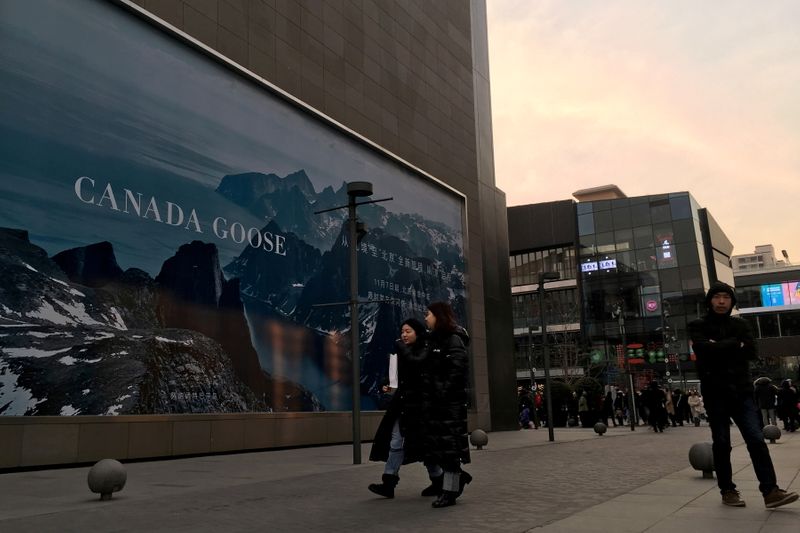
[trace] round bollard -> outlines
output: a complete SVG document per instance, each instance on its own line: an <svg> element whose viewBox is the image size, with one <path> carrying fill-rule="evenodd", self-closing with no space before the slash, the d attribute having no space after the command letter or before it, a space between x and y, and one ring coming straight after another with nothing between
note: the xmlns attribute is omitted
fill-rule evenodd
<svg viewBox="0 0 800 533"><path fill-rule="evenodd" d="M714 471L712 444L710 443L704 442L693 444L689 451L689 462L694 469L702 471L704 479L713 479L713 469Z"/></svg>
<svg viewBox="0 0 800 533"><path fill-rule="evenodd" d="M470 434L470 442L480 450L488 444L488 436L486 432L480 429L475 429Z"/></svg>
<svg viewBox="0 0 800 533"><path fill-rule="evenodd" d="M771 444L775 444L777 440L781 438L781 432L780 428L774 425L768 425L763 428L763 432L764 438L769 440Z"/></svg>
<svg viewBox="0 0 800 533"><path fill-rule="evenodd" d="M570 417L567 422L568 427L577 427L578 425L578 421L576 418L572 417Z"/></svg>
<svg viewBox="0 0 800 533"><path fill-rule="evenodd" d="M101 494L101 501L110 500L113 492L121 491L126 482L127 476L126 469L119 461L112 459L104 459L97 462L90 470L88 474L88 482L89 488L92 492Z"/></svg>
<svg viewBox="0 0 800 533"><path fill-rule="evenodd" d="M607 427L604 423L600 422L597 422L594 426L594 431L600 436L601 436L607 431Z"/></svg>

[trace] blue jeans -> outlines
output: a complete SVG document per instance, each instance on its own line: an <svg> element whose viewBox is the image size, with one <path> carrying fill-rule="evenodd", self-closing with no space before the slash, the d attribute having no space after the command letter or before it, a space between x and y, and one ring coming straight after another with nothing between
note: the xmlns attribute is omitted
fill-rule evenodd
<svg viewBox="0 0 800 533"><path fill-rule="evenodd" d="M395 420L392 430L389 453L384 470L384 474L398 475L400 469L403 463L404 457L404 452L403 448L404 442L404 438L401 433L399 425L399 420ZM442 469L438 465L425 463L430 479L442 475Z"/></svg>
<svg viewBox="0 0 800 533"><path fill-rule="evenodd" d="M764 439L757 409L750 394L727 392L719 394L713 392L705 395L705 405L712 434L712 445L714 466L720 491L733 490L737 487L732 481L730 419L734 421L745 441L759 485L760 492L765 495L777 487L776 476L767 445Z"/></svg>

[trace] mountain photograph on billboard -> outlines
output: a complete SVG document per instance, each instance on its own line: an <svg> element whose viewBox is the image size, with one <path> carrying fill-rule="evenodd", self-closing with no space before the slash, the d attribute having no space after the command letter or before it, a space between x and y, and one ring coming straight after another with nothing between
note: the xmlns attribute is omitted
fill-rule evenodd
<svg viewBox="0 0 800 533"><path fill-rule="evenodd" d="M354 387L359 388L362 409L376 409L401 321L411 315L421 319L430 301L449 300L461 321L466 321L465 198L402 164L334 125L112 3L90 0L7 3L0 21L0 306L0 416L111 415L350 410ZM358 246L361 382L352 383L349 329L349 295L349 246ZM357 243L349 243L346 210L318 211L347 204L347 182L371 181L376 197L393 199L357 208L368 233Z"/></svg>

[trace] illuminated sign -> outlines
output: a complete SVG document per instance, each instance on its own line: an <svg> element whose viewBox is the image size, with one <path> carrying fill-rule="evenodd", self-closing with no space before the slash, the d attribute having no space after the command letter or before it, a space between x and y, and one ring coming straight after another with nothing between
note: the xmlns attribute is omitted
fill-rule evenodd
<svg viewBox="0 0 800 533"><path fill-rule="evenodd" d="M598 269L598 263L596 262L589 262L581 264L581 271L584 272L590 272L597 271Z"/></svg>
<svg viewBox="0 0 800 533"><path fill-rule="evenodd" d="M599 268L603 270L616 269L617 265L617 261L614 259L607 259L599 262Z"/></svg>
<svg viewBox="0 0 800 533"><path fill-rule="evenodd" d="M800 281L793 281L776 284L761 285L760 289L762 306L767 307L789 305L800 305Z"/></svg>

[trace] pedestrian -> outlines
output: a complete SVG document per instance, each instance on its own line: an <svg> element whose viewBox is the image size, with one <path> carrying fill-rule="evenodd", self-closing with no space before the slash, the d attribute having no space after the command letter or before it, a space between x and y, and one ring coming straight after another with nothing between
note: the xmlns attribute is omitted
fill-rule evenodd
<svg viewBox="0 0 800 533"><path fill-rule="evenodd" d="M690 411L691 418L696 427L700 425L700 417L702 405L702 399L699 395L697 391L693 389L690 392L687 401ZM704 408L703 411L704 414Z"/></svg>
<svg viewBox="0 0 800 533"><path fill-rule="evenodd" d="M665 406L668 419L668 423L671 423L672 427L676 427L677 423L676 410L673 395L671 391L667 385L664 390L665 398L666 396Z"/></svg>
<svg viewBox="0 0 800 533"><path fill-rule="evenodd" d="M795 432L800 425L800 420L798 420L798 394L796 388L792 386L791 380L786 379L782 382L780 391L778 393L778 409L786 431Z"/></svg>
<svg viewBox="0 0 800 533"><path fill-rule="evenodd" d="M578 404L578 414L581 425L581 427L585 428L590 427L590 412L588 399L586 391L583 391L579 399Z"/></svg>
<svg viewBox="0 0 800 533"><path fill-rule="evenodd" d="M612 422L614 427L616 427L617 423L614 416L614 401L612 396L612 392L609 390L606 394L603 401L602 408L602 421L608 428L609 424L609 418Z"/></svg>
<svg viewBox="0 0 800 533"><path fill-rule="evenodd" d="M626 406L626 399L624 394L621 389L616 389L616 396L613 403L615 412L615 416L619 425L622 426L624 425L624 418Z"/></svg>
<svg viewBox="0 0 800 533"><path fill-rule="evenodd" d="M520 429L533 429L534 425L531 419L531 410L526 404L522 409L519 416L519 423Z"/></svg>
<svg viewBox="0 0 800 533"><path fill-rule="evenodd" d="M371 461L382 461L386 462L381 484L370 484L367 489L386 498L393 498L395 488L399 481L399 472L401 465L423 460L425 455L427 410L429 402L430 391L433 386L431 382L431 361L426 344L427 331L421 321L411 317L401 324L401 337L395 343L397 358L397 387L376 432L369 457ZM431 486L423 490L422 496L436 496L441 491L443 471L437 464L428 462L426 465L431 482Z"/></svg>
<svg viewBox="0 0 800 533"><path fill-rule="evenodd" d="M433 399L429 413L428 445L425 451L426 461L440 466L444 472L442 492L432 505L435 509L455 505L466 484L472 482L472 476L462 470L461 465L470 462L467 422L468 385L469 381L467 346L469 338L465 330L457 325L452 307L446 302L435 302L428 305L425 321L430 332L429 341L429 352L434 368L432 375L433 389Z"/></svg>
<svg viewBox="0 0 800 533"><path fill-rule="evenodd" d="M696 358L696 366L704 396L704 402L711 430L713 460L723 504L738 507L746 506L733 481L731 461L730 418L736 423L745 442L767 508L775 508L796 501L799 494L780 489L769 451L764 439L753 397L754 388L751 380L749 362L757 358L756 347L747 323L743 319L730 316L736 301L734 289L725 283L715 282L708 291L706 297L707 313L705 317L692 321L687 328Z"/></svg>
<svg viewBox="0 0 800 533"><path fill-rule="evenodd" d="M778 388L772 383L770 377L762 376L755 380L754 384L755 388L755 398L756 404L760 412L763 426L770 425L777 425L776 410L778 392Z"/></svg>
<svg viewBox="0 0 800 533"><path fill-rule="evenodd" d="M668 422L667 417L667 397L665 392L659 386L658 382L654 380L650 382L646 396L646 406L649 412L649 422L654 432L662 434Z"/></svg>

